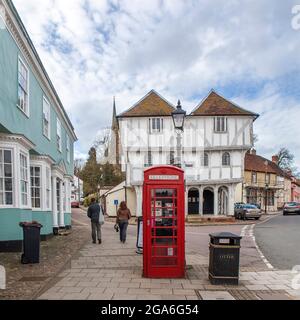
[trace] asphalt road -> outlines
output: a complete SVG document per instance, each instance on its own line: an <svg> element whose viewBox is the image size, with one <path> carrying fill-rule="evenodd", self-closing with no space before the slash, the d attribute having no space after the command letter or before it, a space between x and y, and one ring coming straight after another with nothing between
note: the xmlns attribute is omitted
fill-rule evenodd
<svg viewBox="0 0 300 320"><path fill-rule="evenodd" d="M274 267L280 269L292 269L296 265L300 265L300 215L293 215L283 216L282 214L273 218L262 224L256 225L254 232L256 239L258 245L265 256Z"/></svg>

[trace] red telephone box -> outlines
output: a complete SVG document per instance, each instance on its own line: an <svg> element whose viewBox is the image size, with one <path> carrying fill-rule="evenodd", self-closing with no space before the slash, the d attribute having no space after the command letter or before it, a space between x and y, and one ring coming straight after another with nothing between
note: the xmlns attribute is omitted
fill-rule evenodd
<svg viewBox="0 0 300 320"><path fill-rule="evenodd" d="M184 204L185 200L184 185L184 171L179 168L171 166L160 166L158 167L152 167L144 171L143 200L143 276L153 278L181 278L185 277L185 229Z"/></svg>

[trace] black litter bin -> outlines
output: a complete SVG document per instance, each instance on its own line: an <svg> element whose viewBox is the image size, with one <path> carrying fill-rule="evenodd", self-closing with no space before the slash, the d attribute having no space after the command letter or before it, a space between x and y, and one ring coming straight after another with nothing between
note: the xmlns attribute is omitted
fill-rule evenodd
<svg viewBox="0 0 300 320"><path fill-rule="evenodd" d="M23 229L23 252L21 258L21 262L22 264L33 263L39 263L40 243L40 230L42 226L42 225L36 222L21 222L20 225Z"/></svg>
<svg viewBox="0 0 300 320"><path fill-rule="evenodd" d="M219 233L210 234L210 242L209 275L209 279L212 284L228 284L237 285L239 280L239 267L240 245L240 241L242 237L228 232L223 232Z"/></svg>

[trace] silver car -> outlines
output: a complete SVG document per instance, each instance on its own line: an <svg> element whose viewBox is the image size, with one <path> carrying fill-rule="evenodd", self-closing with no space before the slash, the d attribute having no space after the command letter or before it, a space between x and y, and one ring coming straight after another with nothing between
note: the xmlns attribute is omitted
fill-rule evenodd
<svg viewBox="0 0 300 320"><path fill-rule="evenodd" d="M300 203L296 202L289 202L285 203L283 210L283 215L286 215L291 213L295 213L300 214Z"/></svg>
<svg viewBox="0 0 300 320"><path fill-rule="evenodd" d="M244 219L242 220L251 219L249 218L257 220L260 219L262 213L261 212L261 208L260 210L257 206L249 204L236 204L235 207L235 212L234 212L236 220L237 219Z"/></svg>

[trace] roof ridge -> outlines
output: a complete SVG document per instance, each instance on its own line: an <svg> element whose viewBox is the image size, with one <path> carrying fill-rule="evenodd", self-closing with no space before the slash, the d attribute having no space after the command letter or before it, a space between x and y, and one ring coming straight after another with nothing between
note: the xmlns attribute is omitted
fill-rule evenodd
<svg viewBox="0 0 300 320"><path fill-rule="evenodd" d="M212 93L213 93L230 104L235 108L236 108L241 112L251 115L254 115L257 119L259 115L241 107L230 99L226 98L215 90L215 89L212 88L206 96L201 100L199 104L197 104L190 114L191 115L195 115L194 113L201 108L204 103L209 97Z"/></svg>
<svg viewBox="0 0 300 320"><path fill-rule="evenodd" d="M128 109L119 114L117 117L121 117L125 115L125 114L129 112L136 107L149 96L153 93L161 99L172 108L175 110L176 109L174 105L167 100L160 94L156 91L157 90L152 89L151 90L133 105Z"/></svg>

